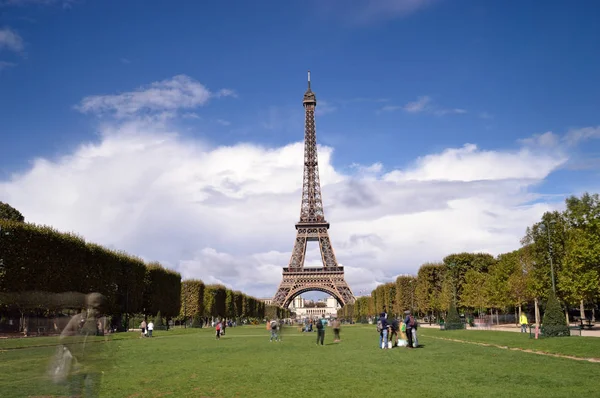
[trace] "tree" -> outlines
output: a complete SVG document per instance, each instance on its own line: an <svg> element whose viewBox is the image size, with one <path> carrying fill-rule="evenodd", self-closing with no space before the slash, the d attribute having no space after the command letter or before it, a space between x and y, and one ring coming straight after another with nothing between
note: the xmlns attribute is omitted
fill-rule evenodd
<svg viewBox="0 0 600 398"><path fill-rule="evenodd" d="M481 272L487 273L489 267L496 261L492 255L485 253L468 253L464 252L462 253L447 255L443 260L444 264L448 267L447 278L453 290L453 296L458 304L461 300L462 288L464 281L466 272L471 269Z"/></svg>
<svg viewBox="0 0 600 398"><path fill-rule="evenodd" d="M455 304L451 303L448 310L448 314L445 320L444 329L449 330L464 329L464 325L457 311Z"/></svg>
<svg viewBox="0 0 600 398"><path fill-rule="evenodd" d="M197 315L204 316L204 296L205 284L200 280L191 279L182 281L181 286L181 304L179 316L182 318L193 317Z"/></svg>
<svg viewBox="0 0 600 398"><path fill-rule="evenodd" d="M395 299L398 314L402 314L404 311L409 309L414 310L416 298L415 294L417 285L417 280L414 276L406 275L400 275L396 280L396 287L395 291L396 295Z"/></svg>
<svg viewBox="0 0 600 398"><path fill-rule="evenodd" d="M421 266L418 272L415 293L415 302L420 311L426 312L431 312L431 314L438 313L442 310L441 299L442 285L447 269L446 265L442 263L433 264L429 263Z"/></svg>
<svg viewBox="0 0 600 398"><path fill-rule="evenodd" d="M225 314L226 318L230 319L235 318L235 293L231 290L227 289L226 292Z"/></svg>
<svg viewBox="0 0 600 398"><path fill-rule="evenodd" d="M574 304L579 302L581 319L585 318L585 310L584 305L586 301L592 302L600 293L600 275L599 271L600 257L600 239L597 235L587 234L583 229L575 228L570 231L567 246L567 253L564 260L562 269L558 279L558 285L563 293L566 302Z"/></svg>
<svg viewBox="0 0 600 398"><path fill-rule="evenodd" d="M0 201L0 219L8 220L13 221L19 222L23 222L25 221L24 217L21 212L14 208L8 204Z"/></svg>
<svg viewBox="0 0 600 398"><path fill-rule="evenodd" d="M466 307L477 309L480 314L484 313L489 304L488 283L487 273L482 272L474 269L470 269L465 273L461 298L461 304Z"/></svg>
<svg viewBox="0 0 600 398"><path fill-rule="evenodd" d="M544 336L551 337L570 336L570 332L568 327L559 302L552 290L549 291L548 298L549 296L543 319L542 328L542 332Z"/></svg>
<svg viewBox="0 0 600 398"><path fill-rule="evenodd" d="M585 318L585 302L594 302L600 295L600 199L600 195L584 193L580 198L573 196L566 199L566 209L564 213L564 218L568 227L567 232L566 252L564 262L564 268L558 278L558 284L567 302L574 303L579 302L581 318Z"/></svg>

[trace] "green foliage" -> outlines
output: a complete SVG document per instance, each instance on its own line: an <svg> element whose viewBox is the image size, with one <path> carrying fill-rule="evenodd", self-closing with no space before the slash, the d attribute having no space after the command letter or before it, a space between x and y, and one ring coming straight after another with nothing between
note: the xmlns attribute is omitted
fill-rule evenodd
<svg viewBox="0 0 600 398"><path fill-rule="evenodd" d="M160 311L165 317L169 318L179 315L181 304L181 274L165 268L160 264L155 262L148 264L145 278L144 301L145 314L154 315Z"/></svg>
<svg viewBox="0 0 600 398"><path fill-rule="evenodd" d="M204 293L205 312L205 316L212 317L217 317L222 318L226 316L226 293L227 289L222 285L206 285Z"/></svg>
<svg viewBox="0 0 600 398"><path fill-rule="evenodd" d="M434 264L428 263L421 266L418 271L417 280L415 291L415 300L417 307L421 311L426 313L431 312L438 312L443 309L441 303L442 284L448 268L442 263ZM401 309L399 302L397 297L397 303ZM399 278L398 278L396 283L398 284Z"/></svg>
<svg viewBox="0 0 600 398"><path fill-rule="evenodd" d="M452 294L458 303L460 303L466 273L470 270L487 273L490 266L494 264L495 260L492 255L485 253L464 253L453 254L446 256L443 260L444 264L448 267L446 278L452 290Z"/></svg>
<svg viewBox="0 0 600 398"><path fill-rule="evenodd" d="M195 328L199 328L203 326L203 319L201 314L199 313L197 313L193 315L192 322L191 326Z"/></svg>
<svg viewBox="0 0 600 398"><path fill-rule="evenodd" d="M205 284L200 280L195 280L184 280L181 284L181 304L179 316L182 318L196 315L197 314L204 315L204 296Z"/></svg>
<svg viewBox="0 0 600 398"><path fill-rule="evenodd" d="M24 216L19 211L8 204L0 201L0 220L5 220L19 222L24 222Z"/></svg>
<svg viewBox="0 0 600 398"><path fill-rule="evenodd" d="M225 312L225 316L230 319L235 318L236 315L235 310L235 293L231 290L227 289L226 292Z"/></svg>
<svg viewBox="0 0 600 398"><path fill-rule="evenodd" d="M417 278L412 276L408 276L402 275L397 278L395 284L395 310L396 314L402 314L404 311L409 309L414 310L414 305L416 298Z"/></svg>
<svg viewBox="0 0 600 398"><path fill-rule="evenodd" d="M103 248L95 244L87 243L81 237L68 233L61 233L49 227L4 220L0 220L1 231L9 233L2 235L3 276L0 280L0 292L31 292L36 291L54 293L74 291L82 293L99 292L106 296L110 313L136 312L140 310L142 300L144 264L138 258Z"/></svg>
<svg viewBox="0 0 600 398"><path fill-rule="evenodd" d="M464 278L462 295L461 296L461 302L462 306L475 309L482 311L489 306L489 291L488 274L474 269L469 269L465 274Z"/></svg>
<svg viewBox="0 0 600 398"><path fill-rule="evenodd" d="M454 304L451 302L444 324L444 330L452 330L463 329L464 325L460 317Z"/></svg>
<svg viewBox="0 0 600 398"><path fill-rule="evenodd" d="M570 336L570 332L566 320L565 315L562 310L558 300L552 291L550 291L542 323L542 334L547 337L553 337Z"/></svg>
<svg viewBox="0 0 600 398"><path fill-rule="evenodd" d="M272 319L276 319L278 318L278 314L277 311L278 307L274 306L268 306L268 304L265 308L265 310L264 317L268 320Z"/></svg>
<svg viewBox="0 0 600 398"><path fill-rule="evenodd" d="M600 295L600 198L598 194L590 195L586 193L581 198L571 197L567 199L567 208L564 214L565 220L569 228L566 235L566 251L561 272L558 275L557 285L565 301L571 304L582 301L594 302Z"/></svg>

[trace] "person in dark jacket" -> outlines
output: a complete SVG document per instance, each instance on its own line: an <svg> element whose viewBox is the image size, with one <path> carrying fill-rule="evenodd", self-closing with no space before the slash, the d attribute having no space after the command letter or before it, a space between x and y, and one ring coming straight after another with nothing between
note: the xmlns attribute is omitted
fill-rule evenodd
<svg viewBox="0 0 600 398"><path fill-rule="evenodd" d="M381 329L380 332L380 339L379 344L380 348L385 349L387 349L388 333L388 327L389 325L384 313L381 313L380 316L379 321Z"/></svg>

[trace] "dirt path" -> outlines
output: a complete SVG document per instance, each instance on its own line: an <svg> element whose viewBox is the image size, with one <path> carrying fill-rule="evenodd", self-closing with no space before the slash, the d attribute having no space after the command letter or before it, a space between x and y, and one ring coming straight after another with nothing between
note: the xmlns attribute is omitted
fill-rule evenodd
<svg viewBox="0 0 600 398"><path fill-rule="evenodd" d="M561 354L551 353L529 349L525 349L516 347L511 347L487 343L476 342L472 341L456 339L424 335L429 338L448 341L462 343L477 345L487 347L493 347L506 350L517 351L534 354L554 357L574 360L579 361L585 361L595 363L600 363L600 358L587 358L568 355Z"/></svg>

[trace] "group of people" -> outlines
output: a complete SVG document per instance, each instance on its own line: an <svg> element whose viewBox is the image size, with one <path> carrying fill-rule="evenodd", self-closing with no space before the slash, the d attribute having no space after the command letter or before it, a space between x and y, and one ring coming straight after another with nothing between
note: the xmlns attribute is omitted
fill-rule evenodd
<svg viewBox="0 0 600 398"><path fill-rule="evenodd" d="M141 331L141 337L152 337L152 333L154 328L154 325L152 321L148 322L147 324L145 320L143 320L140 325Z"/></svg>
<svg viewBox="0 0 600 398"><path fill-rule="evenodd" d="M404 312L405 317L402 321L398 318L394 318L391 322L388 319L388 315L384 306L384 310L381 314L377 322L377 330L379 334L379 347L382 349L389 349L398 346L404 346L408 348L418 348L417 331L418 324L412 313L408 310Z"/></svg>

